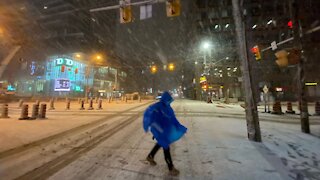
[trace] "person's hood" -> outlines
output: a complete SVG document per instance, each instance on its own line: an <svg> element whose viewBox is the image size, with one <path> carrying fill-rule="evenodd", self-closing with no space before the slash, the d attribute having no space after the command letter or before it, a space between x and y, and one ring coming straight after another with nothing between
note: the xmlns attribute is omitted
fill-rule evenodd
<svg viewBox="0 0 320 180"><path fill-rule="evenodd" d="M170 92L164 92L161 97L160 101L168 105L170 105L171 102L173 102L173 99L169 93Z"/></svg>

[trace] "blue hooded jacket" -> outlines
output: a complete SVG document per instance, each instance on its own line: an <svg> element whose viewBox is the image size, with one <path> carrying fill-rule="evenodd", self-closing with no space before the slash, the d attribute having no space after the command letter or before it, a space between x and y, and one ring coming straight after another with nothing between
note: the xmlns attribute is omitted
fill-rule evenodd
<svg viewBox="0 0 320 180"><path fill-rule="evenodd" d="M176 118L173 110L170 105L173 100L172 96L168 92L164 92L161 97L160 101L148 107L144 114L143 121L143 126L146 133L150 130L154 137L157 141L160 146L166 149L168 148L170 144L180 139L186 132L187 128L180 124Z"/></svg>

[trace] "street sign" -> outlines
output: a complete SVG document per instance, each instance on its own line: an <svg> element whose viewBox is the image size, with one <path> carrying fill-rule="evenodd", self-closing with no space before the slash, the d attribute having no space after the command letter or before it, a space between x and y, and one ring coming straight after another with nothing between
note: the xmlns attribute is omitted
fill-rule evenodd
<svg viewBox="0 0 320 180"><path fill-rule="evenodd" d="M271 44L271 46L272 50L276 50L277 49L277 45L276 41L273 41Z"/></svg>
<svg viewBox="0 0 320 180"><path fill-rule="evenodd" d="M152 6L151 4L148 4L140 6L140 20L147 19L147 18L151 18L152 16Z"/></svg>

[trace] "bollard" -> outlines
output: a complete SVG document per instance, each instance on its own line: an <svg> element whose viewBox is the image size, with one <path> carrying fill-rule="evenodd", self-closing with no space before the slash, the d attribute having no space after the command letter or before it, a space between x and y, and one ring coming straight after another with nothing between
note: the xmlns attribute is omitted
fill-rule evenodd
<svg viewBox="0 0 320 180"><path fill-rule="evenodd" d="M50 101L50 106L49 110L55 110L54 104L54 100L53 97Z"/></svg>
<svg viewBox="0 0 320 180"><path fill-rule="evenodd" d="M1 113L1 117L0 118L9 118L8 113L8 104L3 104L2 106Z"/></svg>
<svg viewBox="0 0 320 180"><path fill-rule="evenodd" d="M84 110L85 109L84 106L85 101L83 100L81 100L81 105L80 110Z"/></svg>
<svg viewBox="0 0 320 180"><path fill-rule="evenodd" d="M316 102L315 107L315 115L319 116L320 114L320 102Z"/></svg>
<svg viewBox="0 0 320 180"><path fill-rule="evenodd" d="M89 103L89 107L88 110L93 110L94 109L93 106L93 99L90 99Z"/></svg>
<svg viewBox="0 0 320 180"><path fill-rule="evenodd" d="M102 99L99 99L98 106L99 107L96 109L101 110L103 109L102 106Z"/></svg>
<svg viewBox="0 0 320 180"><path fill-rule="evenodd" d="M22 105L21 115L19 119L20 120L25 120L29 119L28 114L28 104L23 104L25 105Z"/></svg>
<svg viewBox="0 0 320 180"><path fill-rule="evenodd" d="M127 104L128 99L126 95L125 97L125 101Z"/></svg>
<svg viewBox="0 0 320 180"><path fill-rule="evenodd" d="M99 100L96 96L95 98L95 103L98 103L98 99Z"/></svg>
<svg viewBox="0 0 320 180"><path fill-rule="evenodd" d="M275 114L281 115L285 113L282 112L281 104L280 101L276 101L273 106L273 111L270 113Z"/></svg>
<svg viewBox="0 0 320 180"><path fill-rule="evenodd" d="M69 100L71 99L67 100L66 105L66 110L70 110L70 106L71 100Z"/></svg>
<svg viewBox="0 0 320 180"><path fill-rule="evenodd" d="M291 102L287 102L287 109L286 113L291 114L295 114L295 110L294 112L292 108L292 103Z"/></svg>
<svg viewBox="0 0 320 180"><path fill-rule="evenodd" d="M32 114L31 118L28 119L33 119L33 120L37 118L39 115L39 105L37 104L33 104L32 113Z"/></svg>
<svg viewBox="0 0 320 180"><path fill-rule="evenodd" d="M41 119L45 119L46 117L46 104L41 104L40 108L40 112L39 117Z"/></svg>
<svg viewBox="0 0 320 180"><path fill-rule="evenodd" d="M21 98L19 101L19 108L21 108L24 102Z"/></svg>

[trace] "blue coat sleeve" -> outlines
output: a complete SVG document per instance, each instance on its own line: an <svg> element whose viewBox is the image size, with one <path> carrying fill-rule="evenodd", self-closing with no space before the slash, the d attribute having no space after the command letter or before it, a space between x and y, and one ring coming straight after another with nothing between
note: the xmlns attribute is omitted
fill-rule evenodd
<svg viewBox="0 0 320 180"><path fill-rule="evenodd" d="M146 133L147 132L148 132L152 123L155 123L153 122L157 121L158 113L158 109L157 111L158 106L157 102L156 104L154 104L148 107L144 113L143 120L143 127Z"/></svg>
<svg viewBox="0 0 320 180"><path fill-rule="evenodd" d="M154 107L153 109L151 105L150 107L148 107L144 113L143 120L143 127L145 132L148 132L149 130L149 128L153 120L152 115L153 117L153 111Z"/></svg>

